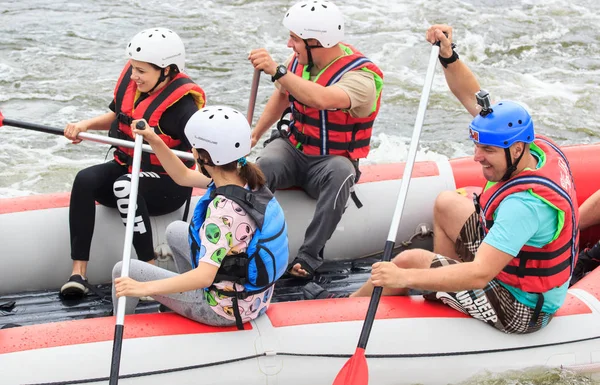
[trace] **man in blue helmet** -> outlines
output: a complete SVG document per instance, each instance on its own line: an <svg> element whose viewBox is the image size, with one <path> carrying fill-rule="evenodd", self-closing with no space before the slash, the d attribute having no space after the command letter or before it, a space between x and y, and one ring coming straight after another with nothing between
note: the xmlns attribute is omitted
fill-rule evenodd
<svg viewBox="0 0 600 385"><path fill-rule="evenodd" d="M457 98L474 117L477 113L477 105L473 96L479 89L479 84L466 64L459 59L459 55L455 51L452 42L453 28L447 25L432 25L426 33L426 39L433 44L440 40L440 59L449 88ZM600 266L600 241L591 247L582 250L572 275L571 285L575 284L589 272ZM580 217L579 225L581 231L600 223L600 192L599 190L582 203L579 209Z"/></svg>
<svg viewBox="0 0 600 385"><path fill-rule="evenodd" d="M425 298L438 301L484 322L505 333L531 333L547 325L565 299L571 274L577 258L578 240L578 208L573 180L566 157L550 139L535 135L533 121L525 108L517 102L503 101L491 106L487 92L472 89L479 84L470 70L456 59L443 68L451 89L465 106L480 105L480 110L469 126L469 137L474 143L474 160L480 164L487 182L481 195L472 200L452 191L442 192L434 204L434 252L415 248L402 252L390 262L378 262L373 265L371 277L353 296L370 296L375 286L383 286L383 295L406 295L409 288L426 291ZM312 298L326 298L334 296L314 284L305 286L305 296ZM452 52L451 41L442 34L436 38ZM466 91L473 91L469 102Z"/></svg>

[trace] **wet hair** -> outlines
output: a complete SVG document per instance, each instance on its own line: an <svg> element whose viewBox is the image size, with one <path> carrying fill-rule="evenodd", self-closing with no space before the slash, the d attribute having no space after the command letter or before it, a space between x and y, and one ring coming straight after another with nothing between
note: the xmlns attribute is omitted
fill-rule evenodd
<svg viewBox="0 0 600 385"><path fill-rule="evenodd" d="M209 153L203 149L196 149L200 157L208 160L207 164L213 165L227 172L232 172L237 171L238 173L245 181L249 186L252 191L263 187L266 183L266 179L263 173L257 165L251 162L247 162L245 165L238 168L239 165L237 160L220 166L216 166L212 160Z"/></svg>

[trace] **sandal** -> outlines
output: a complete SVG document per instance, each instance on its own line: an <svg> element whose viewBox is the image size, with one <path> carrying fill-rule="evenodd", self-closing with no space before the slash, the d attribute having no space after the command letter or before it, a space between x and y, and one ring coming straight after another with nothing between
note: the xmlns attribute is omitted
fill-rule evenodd
<svg viewBox="0 0 600 385"><path fill-rule="evenodd" d="M332 293L313 282L309 282L311 283L306 284L302 290L304 299L310 300L315 299L322 299L343 298L348 298L350 293Z"/></svg>
<svg viewBox="0 0 600 385"><path fill-rule="evenodd" d="M311 266L304 260L297 257L288 265L286 272L286 277L300 279L308 281L313 281L315 274L315 272ZM306 271L308 273L305 275L299 275L292 273L293 268L296 264L300 264L300 268Z"/></svg>

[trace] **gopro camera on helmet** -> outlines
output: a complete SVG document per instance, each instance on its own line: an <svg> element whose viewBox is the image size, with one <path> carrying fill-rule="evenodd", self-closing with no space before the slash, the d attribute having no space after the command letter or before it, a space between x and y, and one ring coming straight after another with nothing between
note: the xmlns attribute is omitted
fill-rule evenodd
<svg viewBox="0 0 600 385"><path fill-rule="evenodd" d="M485 90L481 89L480 91L475 94L477 102L477 103L481 108L480 114L481 116L485 116L494 111L490 108L491 104L491 99L489 94L490 93Z"/></svg>

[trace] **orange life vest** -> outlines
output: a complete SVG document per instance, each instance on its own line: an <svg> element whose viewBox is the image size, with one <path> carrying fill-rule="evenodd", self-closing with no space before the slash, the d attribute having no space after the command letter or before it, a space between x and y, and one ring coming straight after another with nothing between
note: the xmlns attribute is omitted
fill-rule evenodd
<svg viewBox="0 0 600 385"><path fill-rule="evenodd" d="M354 160L366 157L369 153L372 127L380 107L381 93L377 95L376 107L369 116L362 118L352 117L346 110L321 110L303 105L288 93L290 100L291 117L289 125L289 139L293 145L310 155L341 155ZM335 84L346 73L364 68L376 74L383 80L382 71L359 51L349 45L343 44L351 50L352 54L342 56L329 65L314 82L325 87ZM289 64L288 70L301 77L305 67L298 63L297 54Z"/></svg>
<svg viewBox="0 0 600 385"><path fill-rule="evenodd" d="M480 217L486 234L493 225L493 214L504 198L511 194L530 190L535 194L547 201L564 213L564 224L558 236L551 242L540 248L525 245L496 278L506 284L531 293L542 293L562 285L569 280L578 255L579 221L578 205L573 177L566 157L554 142L542 136L536 136L534 142L546 155L545 165L535 170L525 170L506 181L488 185L479 198Z"/></svg>
<svg viewBox="0 0 600 385"><path fill-rule="evenodd" d="M191 94L199 108L203 108L205 104L205 92L185 74L179 73L168 83L158 91L150 95L134 107L136 100L140 95L135 82L131 79L132 67L129 61L122 71L114 91L115 112L117 116L118 124L110 127L109 136L132 141L134 140L130 125L133 120L145 119L150 127L154 128L156 133L170 149L190 151L188 147L181 141L163 133L159 130L159 121L165 110L186 95ZM144 152L142 156L141 170L162 173L166 173L155 155ZM117 162L130 165L133 157L133 149L124 147L117 147L114 157ZM190 169L195 167L195 161L183 161Z"/></svg>

